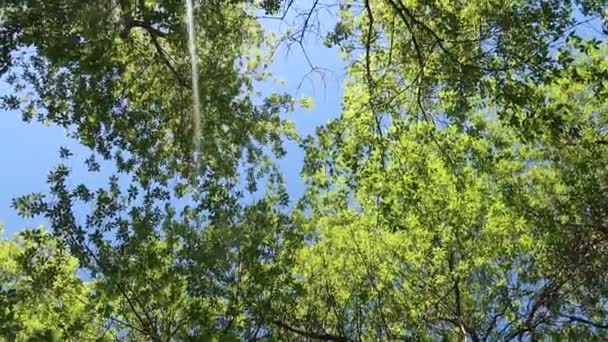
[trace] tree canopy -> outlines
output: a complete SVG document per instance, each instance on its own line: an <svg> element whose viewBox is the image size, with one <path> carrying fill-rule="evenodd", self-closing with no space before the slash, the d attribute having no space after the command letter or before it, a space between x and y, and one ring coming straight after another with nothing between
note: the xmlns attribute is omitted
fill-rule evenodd
<svg viewBox="0 0 608 342"><path fill-rule="evenodd" d="M22 216L45 216L49 229L24 230L13 239L0 241L0 340L259 341L533 340L560 337L577 340L608 339L608 194L608 4L601 0L565 0L429 1L412 0L272 1L193 1L200 85L201 131L194 132L191 119L192 97L184 2L171 0L40 1L8 0L0 4L0 74L11 89L1 97L2 109L21 112L23 119L64 127L68 135L92 150L85 167L101 176L99 158L117 167L105 186L96 189L72 176L70 150L60 149L61 163L48 174L49 189L15 198L12 205ZM262 92L261 84L273 80L269 70L279 46L297 44L306 52L308 38L318 36L345 61L347 71L340 115L306 137L283 114L295 109L295 95L278 90ZM300 169L307 188L300 198L291 197L277 160L288 153L287 142L295 142L306 154ZM294 29L276 32L267 29L266 20L290 21Z"/></svg>

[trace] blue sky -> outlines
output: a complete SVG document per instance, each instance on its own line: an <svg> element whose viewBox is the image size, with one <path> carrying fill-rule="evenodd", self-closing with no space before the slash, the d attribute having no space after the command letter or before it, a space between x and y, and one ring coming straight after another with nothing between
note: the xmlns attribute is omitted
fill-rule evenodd
<svg viewBox="0 0 608 342"><path fill-rule="evenodd" d="M89 184L98 186L107 182L107 177L97 177L86 172L84 164L80 162L90 155L90 151L78 144L75 140L67 138L64 130L56 126L46 126L36 122L26 123L21 120L21 113L10 111L0 113L0 221L5 225L5 232L9 234L23 228L33 228L47 222L43 217L37 217L30 219L24 219L18 216L15 210L11 208L11 202L13 198L33 192L46 192L48 188L46 181L49 171L60 162L59 151L60 146L69 148L75 155L74 161L70 165L79 179ZM0 84L0 93L5 93L9 90L6 84Z"/></svg>
<svg viewBox="0 0 608 342"><path fill-rule="evenodd" d="M58 150L61 146L68 147L75 155L69 166L73 169L73 182L83 182L91 186L101 186L106 183L109 173L89 174L82 162L91 152L66 136L65 131L58 126L45 126L37 122L26 123L21 120L21 113L10 111L0 113L0 222L4 224L6 235L25 228L32 228L47 223L43 216L23 220L11 207L11 200L16 197L33 192L47 192L46 178L50 170L60 162ZM310 69L302 51L297 47L292 48L290 52L284 49L278 52L272 70L276 76L286 80L287 84L279 90L289 92L297 96L313 96L315 104L311 110L298 109L293 113L286 114L285 118L295 121L298 131L304 134L313 133L316 127L327 122L329 118L337 116L340 112L341 90L344 74L343 64L338 59L336 51L326 48L320 40L307 42L307 53L313 64L327 69L322 76L315 73L304 79ZM302 163L303 153L294 143L287 143L288 155L278 162L285 173L290 194L295 198L302 193L303 185L299 175ZM5 94L11 89L4 83L0 83L0 94ZM270 85L264 85L262 90L266 92L272 90ZM267 27L280 28L273 23L266 23Z"/></svg>

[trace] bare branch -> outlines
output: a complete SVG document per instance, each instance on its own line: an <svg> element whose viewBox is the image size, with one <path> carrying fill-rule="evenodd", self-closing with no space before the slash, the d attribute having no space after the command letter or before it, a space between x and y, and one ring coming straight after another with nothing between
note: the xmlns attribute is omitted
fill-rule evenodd
<svg viewBox="0 0 608 342"><path fill-rule="evenodd" d="M314 0L314 1L307 15L302 27L301 34L299 40L300 44L302 44L306 30L306 27L307 29L311 17L319 1L318 0Z"/></svg>

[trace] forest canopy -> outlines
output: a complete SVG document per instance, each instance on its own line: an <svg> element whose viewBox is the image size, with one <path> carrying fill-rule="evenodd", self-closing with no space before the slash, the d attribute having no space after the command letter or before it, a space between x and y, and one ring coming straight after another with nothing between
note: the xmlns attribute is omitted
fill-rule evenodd
<svg viewBox="0 0 608 342"><path fill-rule="evenodd" d="M404 341L433 340L496 341L553 339L608 340L608 3L604 0L301 0L194 0L193 9L194 36L188 37L185 2L181 0L5 0L0 3L0 74L4 85L0 108L25 120L59 127L92 153L82 166L96 177L106 177L100 166L109 162L115 169L101 188L73 175L74 155L67 147L58 151L62 161L48 173L48 188L13 199L13 207L24 217L43 217L49 224L0 240L0 341ZM303 134L286 114L313 102L276 85L271 70L283 46L302 52L311 73L323 72L307 57L315 39L345 62L341 111L312 134ZM290 153L289 144L305 152L299 169L306 188L302 195L293 196L278 161ZM192 63L188 38L195 43L200 122L193 125ZM274 20L290 24L271 30Z"/></svg>

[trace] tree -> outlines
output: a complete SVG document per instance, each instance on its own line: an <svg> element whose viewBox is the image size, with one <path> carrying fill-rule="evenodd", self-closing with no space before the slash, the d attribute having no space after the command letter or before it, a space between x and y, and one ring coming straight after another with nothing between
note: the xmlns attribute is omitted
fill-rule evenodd
<svg viewBox="0 0 608 342"><path fill-rule="evenodd" d="M604 273L595 268L605 260L601 187L605 162L590 155L603 155L605 98L605 44L595 38L583 38L571 30L581 24L571 15L575 5L568 2L474 3L364 1L341 7L341 20L328 39L350 54L351 62L341 117L318 130L316 139L310 138L304 144L308 154L304 169L310 188L301 206L313 212L306 226L313 245L302 250L297 268L305 294L288 319L295 335L322 336L335 340L464 338L474 340L505 340L561 334L577 338L606 335ZM589 14L602 8L586 2L582 8Z"/></svg>
<svg viewBox="0 0 608 342"><path fill-rule="evenodd" d="M14 240L0 240L0 281L2 285L0 295L2 306L0 313L0 338L7 341L53 341L66 340L75 341L92 338L101 341L110 339L112 331L101 324L96 313L90 284L80 279L76 272L78 267L77 260L68 253L64 245L42 229L22 231Z"/></svg>
<svg viewBox="0 0 608 342"><path fill-rule="evenodd" d="M340 117L319 128L314 136L300 138L279 114L293 106L291 95L276 93L259 100L255 81L265 80L268 42L255 15L260 8L273 13L290 10L294 2L209 2L196 8L203 122L200 134L202 151L194 151L187 117L190 105L188 58L182 21L183 5L180 1L126 1L83 4L66 1L34 2L12 1L2 5L3 69L17 92L4 98L6 106L67 128L96 153L115 162L120 175L132 177L125 188L117 175L110 178L108 186L92 190L85 184L72 185L66 161L49 173L49 194L32 194L16 199L13 205L24 215L45 215L55 236L91 275L94 300L102 326L110 326L121 340L318 340L341 341L396 340L521 340L560 335L575 339L606 339L608 324L605 266L607 250L604 184L606 180L606 85L608 74L605 33L589 36L578 30L582 25L606 20L602 1L475 1L471 2L364 0L339 2L339 18L325 40L344 54L349 69ZM308 189L292 211L282 176L272 159L285 153L282 144L286 138L296 139L307 153L302 170ZM287 41L302 44L320 3L315 0L302 16L298 31L285 33ZM244 193L259 191L261 199L246 201ZM86 162L93 173L100 167L93 158ZM92 208L80 221L81 209L83 202ZM33 93L20 103L15 94ZM30 306L26 298L15 301Z"/></svg>
<svg viewBox="0 0 608 342"><path fill-rule="evenodd" d="M27 120L35 119L64 127L94 153L85 163L91 172L100 171L99 156L115 163L117 171L105 188L92 189L86 184L70 185L69 150L60 151L64 161L49 173L49 194L32 194L16 199L13 205L24 215L45 215L49 220L51 229L96 281L96 290L105 303L103 318L117 323L122 337L144 340L230 336L245 336L260 331L258 318L269 293L248 294L253 290L279 281L266 275L280 273L277 249L289 227L288 219L278 208L287 204L281 179L269 156L285 154L281 143L284 135L293 135L292 129L278 115L291 107L291 97L283 94L258 95L253 83L265 80L264 36L253 16L258 7L247 2L213 1L195 7L203 121L201 132L193 132L190 123L191 94L183 1L111 1L88 3L73 1L7 1L1 5L2 72L14 91L3 98L5 109L19 109ZM262 201L242 205L243 191L256 191L258 178L266 177L274 192ZM93 209L84 213L77 211L83 204ZM265 2L266 10L271 11L277 4ZM236 187L244 177L246 189ZM253 224L263 224L265 229L254 229ZM128 181L127 188L120 185L119 179ZM174 205L180 199L190 205ZM238 174L244 168L247 178ZM200 143L192 143L200 135ZM255 262L264 261L264 268Z"/></svg>
<svg viewBox="0 0 608 342"><path fill-rule="evenodd" d="M261 54L250 54L251 50L258 51L264 44L260 26L254 19L246 2L214 1L196 8L196 18L200 88L201 110L204 122L200 132L192 133L190 70L182 1L104 1L84 4L78 1L53 1L37 2L16 0L4 2L2 6L3 19L0 30L3 45L0 69L15 91L3 97L5 108L20 110L26 120L35 119L65 127L72 136L107 159L114 158L119 171L133 172L143 184L156 181L163 183L175 176L195 178L200 174L211 173L232 178L242 153L248 153L254 158L261 154L257 143L277 143L283 127L277 113L290 102L288 97L274 96L261 105L255 105L253 82L264 77ZM194 164L193 137L200 137L200 165Z"/></svg>

